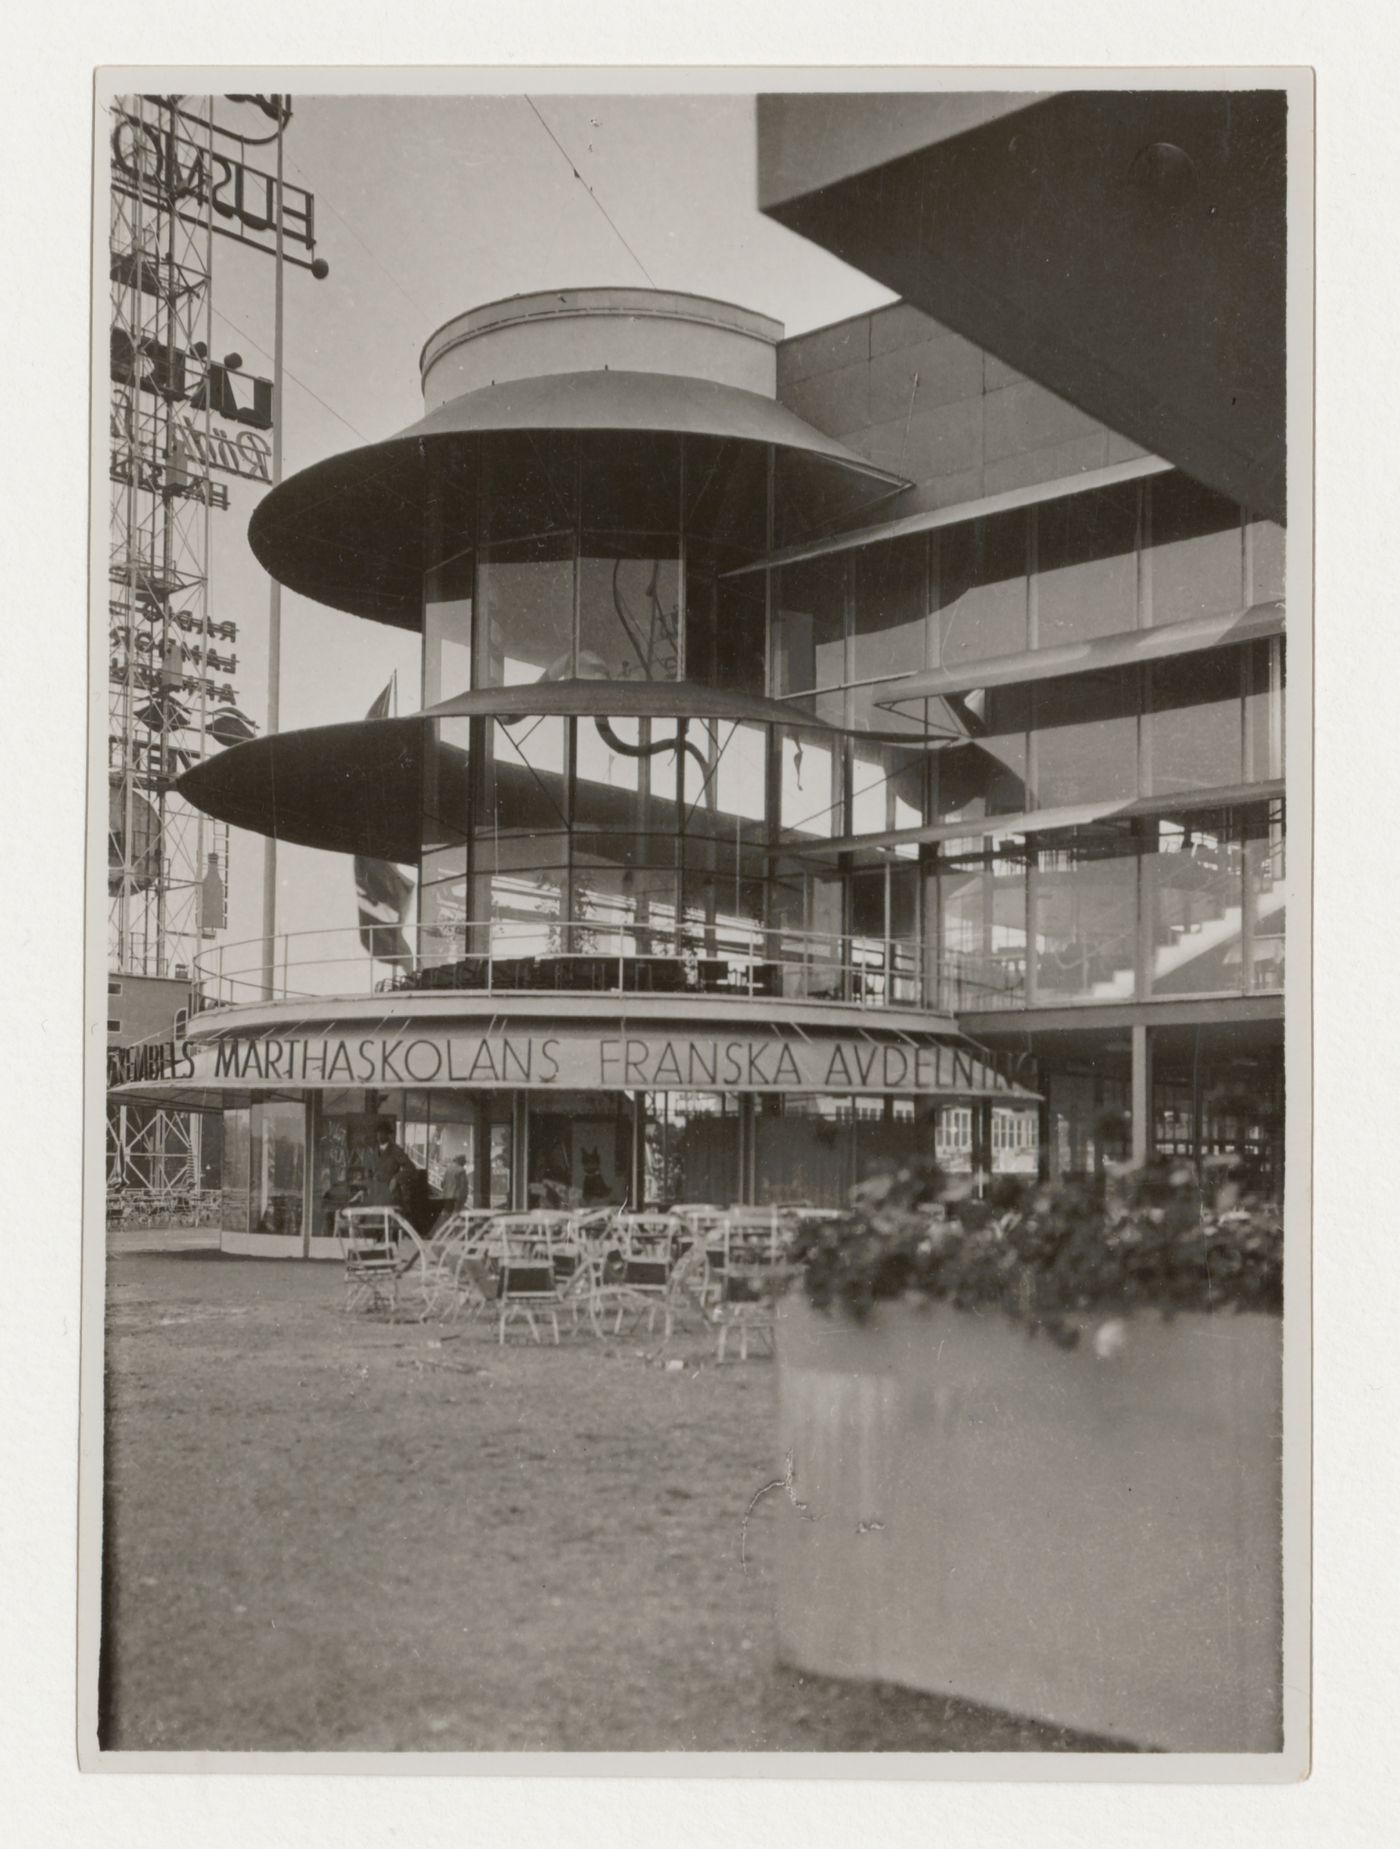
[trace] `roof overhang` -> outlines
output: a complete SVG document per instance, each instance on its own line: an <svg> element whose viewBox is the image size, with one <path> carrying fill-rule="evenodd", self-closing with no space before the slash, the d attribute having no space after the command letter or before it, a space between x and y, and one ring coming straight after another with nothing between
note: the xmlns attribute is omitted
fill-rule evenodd
<svg viewBox="0 0 1400 1849"><path fill-rule="evenodd" d="M895 709L906 702L948 697L976 690L1012 687L1174 658L1185 654L1268 639L1284 632L1285 604L1280 600L1258 604L1229 614L1209 615L1074 643L1033 650L913 674L887 684L875 695L878 706Z"/></svg>
<svg viewBox="0 0 1400 1849"><path fill-rule="evenodd" d="M1118 801L1096 802L958 820L856 836L845 836L813 844L805 850L812 858L877 850L909 852L921 845L989 838L1006 839L1095 826L1114 827L1126 821L1210 810L1237 808L1284 800L1287 789L1283 778L1193 792L1184 792Z"/></svg>
<svg viewBox="0 0 1400 1849"><path fill-rule="evenodd" d="M641 717L701 719L737 725L775 724L821 734L832 730L824 721L778 702L684 682L626 682L563 680L465 692L410 717L355 721L268 735L230 748L194 766L179 779L177 789L195 807L232 825L298 845L402 863L416 863L421 853L426 771L431 751L441 772L465 762L465 744L432 736L432 721L492 716L507 724L518 718L545 716ZM547 776L521 763L497 762L497 786L516 814L543 832L563 831L564 823L548 802ZM631 797L617 790L617 829L629 833Z"/></svg>
<svg viewBox="0 0 1400 1849"><path fill-rule="evenodd" d="M670 433L770 446L786 487L799 497L810 480L813 503L825 519L850 518L908 485L808 424L771 398L713 381L651 372L596 371L545 375L489 386L459 396L390 439L328 458L292 476L263 497L249 525L250 543L259 561L284 587L336 608L411 630L421 629L426 519L432 468L439 462L468 460L476 438L504 432Z"/></svg>
<svg viewBox="0 0 1400 1849"><path fill-rule="evenodd" d="M1287 89L1244 79L1234 86L1082 90L1052 95L972 93L766 94L757 103L760 209L1085 412L1269 520L1285 520Z"/></svg>

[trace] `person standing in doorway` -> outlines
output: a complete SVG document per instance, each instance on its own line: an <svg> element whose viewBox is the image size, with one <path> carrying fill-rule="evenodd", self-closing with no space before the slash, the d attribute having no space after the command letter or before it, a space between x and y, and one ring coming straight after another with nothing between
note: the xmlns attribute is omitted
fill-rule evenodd
<svg viewBox="0 0 1400 1849"><path fill-rule="evenodd" d="M375 1146L369 1162L369 1182L364 1198L366 1205L395 1208L407 1217L412 1207L411 1192L414 1166L407 1154L396 1141L392 1126L386 1122L380 1122L375 1128Z"/></svg>
<svg viewBox="0 0 1400 1849"><path fill-rule="evenodd" d="M439 1207L434 1230L439 1229L456 1214L469 1205L472 1175L464 1153L460 1153L451 1158L444 1173Z"/></svg>

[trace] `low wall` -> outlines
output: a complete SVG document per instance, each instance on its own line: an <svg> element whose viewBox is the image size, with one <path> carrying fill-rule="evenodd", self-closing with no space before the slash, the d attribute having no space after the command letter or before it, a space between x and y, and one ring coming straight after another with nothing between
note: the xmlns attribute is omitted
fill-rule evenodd
<svg viewBox="0 0 1400 1849"><path fill-rule="evenodd" d="M1139 1314L1125 1323L1122 1348L1101 1359L1092 1338L1104 1318L1079 1318L1080 1346L1068 1352L1001 1316L889 1303L859 1327L841 1309L817 1313L796 1293L780 1306L778 1464L793 1458L792 1494L811 1514L785 1504L779 1517L778 1627L782 1659L812 1673L890 1681L1169 1751L1274 1752L1281 1748L1281 1320L1269 1315Z"/></svg>

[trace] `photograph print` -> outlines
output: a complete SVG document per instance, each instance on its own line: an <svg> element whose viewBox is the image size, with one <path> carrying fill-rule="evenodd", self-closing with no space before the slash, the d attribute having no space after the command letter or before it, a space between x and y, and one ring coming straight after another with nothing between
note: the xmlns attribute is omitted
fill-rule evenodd
<svg viewBox="0 0 1400 1849"><path fill-rule="evenodd" d="M1285 1417L1284 1333L1307 1311L1306 972L1286 983L1287 906L1309 906L1307 833L1287 849L1288 776L1310 753L1310 431L1285 418L1309 388L1310 234L1290 194L1308 154L1311 91L1296 73L969 75L911 68L900 87L803 89L788 73L512 73L326 74L320 92L164 94L158 74L97 76L93 548L108 585L90 620L92 828L89 929L106 962L106 1077L89 1099L107 1186L86 1238L104 1293L82 1545L93 1583L80 1705L83 1764L176 1767L223 1754L412 1756L469 1771L487 1755L851 1755L934 1778L972 1754L1087 1779L1201 1754L1209 1777L1276 1778L1307 1763L1306 1467ZM1288 596L1304 636L1292 693L1285 670Z"/></svg>

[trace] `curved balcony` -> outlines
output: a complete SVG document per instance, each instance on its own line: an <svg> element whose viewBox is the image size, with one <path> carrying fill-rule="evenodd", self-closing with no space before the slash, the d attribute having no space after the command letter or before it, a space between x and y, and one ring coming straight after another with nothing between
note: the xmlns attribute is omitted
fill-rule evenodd
<svg viewBox="0 0 1400 1849"><path fill-rule="evenodd" d="M998 1007L995 985L974 981L963 964L938 965L922 954L918 939L845 936L731 924L678 931L638 920L623 927L596 919L495 920L383 930L372 955L357 927L303 931L221 945L197 956L193 973L197 1008L435 993L511 997L535 995L690 998L698 1005L769 1000L819 1003L860 1011L891 1009L949 1013L953 1007Z"/></svg>

